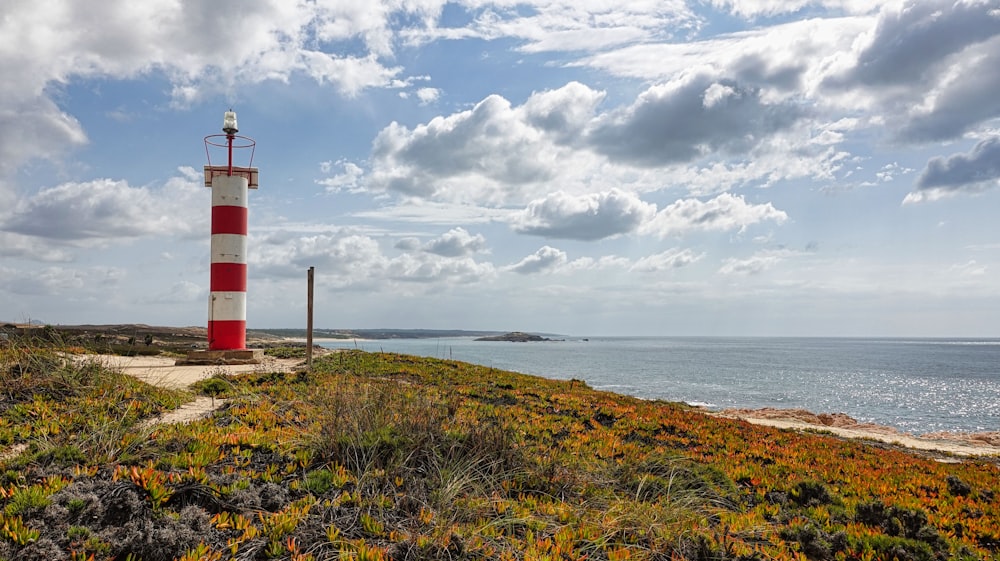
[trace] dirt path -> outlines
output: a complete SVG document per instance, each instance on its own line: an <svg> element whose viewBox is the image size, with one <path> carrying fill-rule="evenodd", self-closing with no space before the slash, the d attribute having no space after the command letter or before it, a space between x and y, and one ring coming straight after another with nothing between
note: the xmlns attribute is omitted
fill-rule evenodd
<svg viewBox="0 0 1000 561"><path fill-rule="evenodd" d="M184 404L176 409L163 414L158 417L152 418L145 421L141 424L144 427L151 427L158 424L171 424L184 423L205 417L226 404L227 400L205 396L198 396L192 401Z"/></svg>
<svg viewBox="0 0 1000 561"><path fill-rule="evenodd" d="M173 389L183 389L200 380L212 377L217 374L232 374L246 372L290 372L303 361L296 359L282 359L266 358L264 363L253 365L198 365L176 366L174 358L158 357L125 357L110 355L82 356L84 360L97 360L107 367L117 369L150 384ZM147 422L148 425L164 423L184 423L206 416L223 405L225 400L203 396L199 396L193 401Z"/></svg>
<svg viewBox="0 0 1000 561"><path fill-rule="evenodd" d="M176 366L174 358L156 356L144 357L126 357L110 355L98 355L96 359L109 368L119 369L123 372L151 384L173 389L183 389L200 380L219 374L231 374L247 372L288 372L303 361L297 359L278 359L267 357L263 363L254 365L194 365ZM83 355L84 360L95 360L94 356Z"/></svg>

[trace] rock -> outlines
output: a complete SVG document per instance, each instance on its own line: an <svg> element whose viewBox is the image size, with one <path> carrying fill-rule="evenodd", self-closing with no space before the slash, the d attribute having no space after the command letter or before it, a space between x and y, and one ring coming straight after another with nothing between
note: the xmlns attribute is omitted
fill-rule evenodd
<svg viewBox="0 0 1000 561"><path fill-rule="evenodd" d="M503 335L481 337L474 340L479 341L496 341L519 342L527 342L552 341L552 339L545 338L540 336L523 332L510 332Z"/></svg>

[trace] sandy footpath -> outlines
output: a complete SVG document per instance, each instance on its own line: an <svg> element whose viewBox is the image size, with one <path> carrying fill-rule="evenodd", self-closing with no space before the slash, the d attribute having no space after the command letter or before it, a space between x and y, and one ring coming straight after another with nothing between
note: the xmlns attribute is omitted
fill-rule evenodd
<svg viewBox="0 0 1000 561"><path fill-rule="evenodd" d="M300 359L278 359L267 356L261 364L239 365L194 365L176 366L174 358L155 356L126 357L110 355L81 355L84 360L97 360L102 364L110 368L119 369L123 372L151 384L173 389L182 389L196 382L217 374L233 374L247 372L288 372L304 361Z"/></svg>

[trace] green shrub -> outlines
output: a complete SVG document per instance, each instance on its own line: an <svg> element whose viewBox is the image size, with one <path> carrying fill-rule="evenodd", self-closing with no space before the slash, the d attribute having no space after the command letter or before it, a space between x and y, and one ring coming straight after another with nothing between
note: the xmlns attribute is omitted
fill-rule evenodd
<svg viewBox="0 0 1000 561"><path fill-rule="evenodd" d="M67 530L67 538L73 541L80 541L88 539L92 535L90 529L84 526L70 526Z"/></svg>
<svg viewBox="0 0 1000 561"><path fill-rule="evenodd" d="M321 495L332 489L335 476L329 469L321 469L308 473L303 483L303 488L315 495Z"/></svg>
<svg viewBox="0 0 1000 561"><path fill-rule="evenodd" d="M943 551L947 549L947 544L934 526L928 524L928 518L925 512L919 509L911 509L894 506L888 507L878 500L858 504L856 511L855 521L869 526L881 528L884 533L891 537L897 537L923 544L935 551Z"/></svg>
<svg viewBox="0 0 1000 561"><path fill-rule="evenodd" d="M947 475L946 482L949 493L955 496L968 496L972 491L971 486L966 483L960 478L954 475Z"/></svg>
<svg viewBox="0 0 1000 561"><path fill-rule="evenodd" d="M844 550L848 545L848 540L845 533L839 532L831 535L811 523L802 525L790 526L780 529L779 536L784 540L797 543L800 550L810 559L832 559L835 554Z"/></svg>
<svg viewBox="0 0 1000 561"><path fill-rule="evenodd" d="M934 561L938 558L931 547L927 544L916 540L892 536L876 535L855 540L851 547L858 551L869 551L874 554L871 558L899 561Z"/></svg>
<svg viewBox="0 0 1000 561"><path fill-rule="evenodd" d="M81 498L75 497L67 500L66 506L70 513L75 515L79 514L86 508L87 504L86 500Z"/></svg>
<svg viewBox="0 0 1000 561"><path fill-rule="evenodd" d="M834 504L834 499L825 485L821 482L813 480L798 482L791 490L789 496L792 501L802 506L814 506Z"/></svg>
<svg viewBox="0 0 1000 561"><path fill-rule="evenodd" d="M34 486L16 489L5 508L5 513L12 516L35 510L41 510L51 503L47 492L42 488Z"/></svg>
<svg viewBox="0 0 1000 561"><path fill-rule="evenodd" d="M233 384L227 379L225 375L216 375L199 381L192 385L193 390L203 395L215 397L225 394L233 389Z"/></svg>
<svg viewBox="0 0 1000 561"><path fill-rule="evenodd" d="M59 445L39 452L35 459L36 462L43 464L51 464L70 467L74 465L82 464L86 462L86 457L77 445Z"/></svg>

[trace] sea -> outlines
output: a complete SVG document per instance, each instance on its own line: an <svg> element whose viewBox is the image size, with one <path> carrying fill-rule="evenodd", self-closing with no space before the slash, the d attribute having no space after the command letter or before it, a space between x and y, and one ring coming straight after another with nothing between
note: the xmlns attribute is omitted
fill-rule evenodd
<svg viewBox="0 0 1000 561"><path fill-rule="evenodd" d="M371 352L390 352L462 361L555 379L581 379L594 388L649 399L684 402L714 410L730 408L795 408L820 413L844 413L860 421L879 424L917 435L937 431L964 432L1000 431L1000 339L817 338L657 337L568 337L563 340L522 343L475 340L466 336L426 339L346 340L316 340L317 344L330 348L353 348Z"/></svg>

